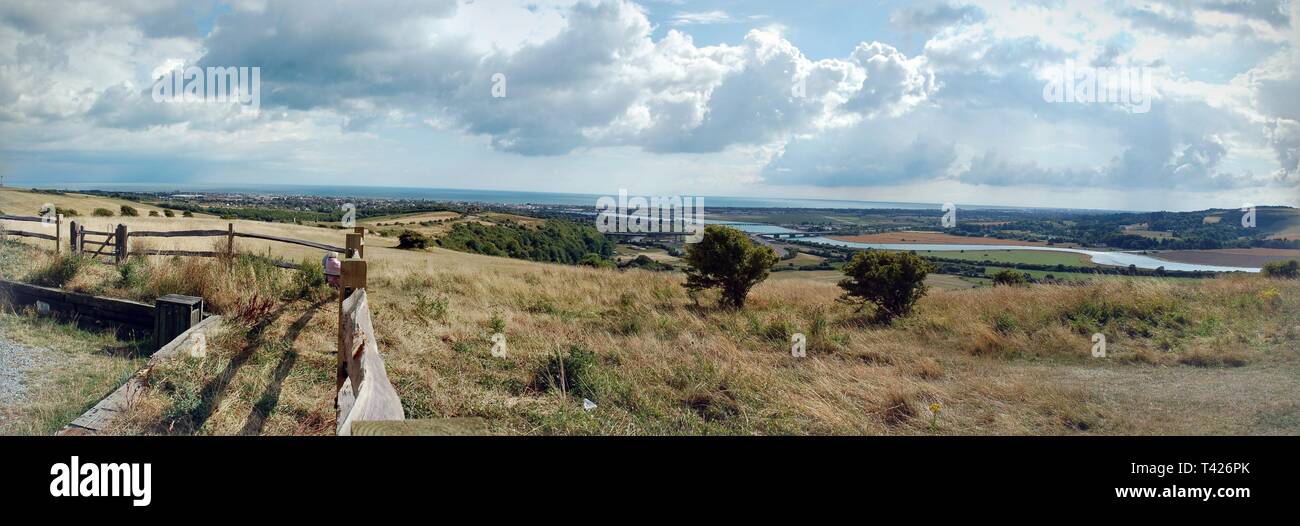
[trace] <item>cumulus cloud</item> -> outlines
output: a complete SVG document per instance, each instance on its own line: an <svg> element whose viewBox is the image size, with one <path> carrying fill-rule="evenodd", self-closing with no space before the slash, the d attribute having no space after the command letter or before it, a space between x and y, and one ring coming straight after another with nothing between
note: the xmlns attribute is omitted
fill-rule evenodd
<svg viewBox="0 0 1300 526"><path fill-rule="evenodd" d="M596 151L706 160L753 157L735 178L767 184L839 188L925 181L951 181L996 187L1020 186L1223 189L1262 184L1250 168L1282 185L1299 185L1300 105L1293 4L1275 1L1211 0L1110 4L1086 11L1067 5L933 2L883 13L896 28L925 34L921 46L875 41L859 42L813 59L775 24L714 45L699 45L691 34L704 24L753 24L753 18L719 10L678 11L656 19L630 0L557 0L495 5L508 28L482 28L483 6L452 1L380 0L357 6L300 0L232 3L125 2L108 9L96 2L4 2L0 11L0 132L36 149L73 143L77 137L113 137L115 147L164 147L157 130L178 130L224 144L300 145L322 137L341 141L397 128L436 129L532 163L541 157L576 159ZM1149 114L1133 114L1112 106L1045 103L1041 96L1045 71L1066 61L1099 66L1145 66L1169 78ZM159 105L148 98L152 73L164 64L262 67L261 114L226 105ZM1195 57L1232 57L1232 68Z"/></svg>

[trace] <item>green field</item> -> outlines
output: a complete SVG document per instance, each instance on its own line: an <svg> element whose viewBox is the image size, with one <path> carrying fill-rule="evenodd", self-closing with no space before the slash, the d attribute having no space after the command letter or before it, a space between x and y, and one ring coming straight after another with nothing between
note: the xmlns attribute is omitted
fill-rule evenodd
<svg viewBox="0 0 1300 526"><path fill-rule="evenodd" d="M968 250L964 251L917 251L918 256L965 260L976 262L989 261L1014 264L1061 265L1072 266L1085 266L1094 267L1099 265L1092 262L1086 255L1062 252L1021 250Z"/></svg>

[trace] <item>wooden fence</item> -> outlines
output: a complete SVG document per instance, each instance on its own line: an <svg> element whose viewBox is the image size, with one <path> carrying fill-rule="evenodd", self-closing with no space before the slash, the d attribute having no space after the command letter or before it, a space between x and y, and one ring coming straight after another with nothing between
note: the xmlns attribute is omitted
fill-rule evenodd
<svg viewBox="0 0 1300 526"><path fill-rule="evenodd" d="M336 391L337 435L351 435L355 424L365 421L404 421L404 411L399 397L389 381L373 328L366 290L366 261L361 259L351 258L342 262L342 274L340 284L340 300Z"/></svg>
<svg viewBox="0 0 1300 526"><path fill-rule="evenodd" d="M62 213L54 215L54 234L49 234L34 232L28 232L19 230L15 231L11 231L4 228L3 223L0 223L0 236L6 236L29 237L54 241L55 243L55 252L59 253L62 244L61 235L63 217ZM44 225L49 225L49 219L37 216L22 216L0 215L0 221L35 222L41 223Z"/></svg>
<svg viewBox="0 0 1300 526"><path fill-rule="evenodd" d="M367 264L365 260L364 227L346 235L346 246L342 247L304 240L255 233L235 231L233 223L225 230L131 231L121 223L111 232L89 230L73 221L70 227L69 241L72 253L97 257L112 256L114 263L121 263L130 255L216 257L224 254L216 251L168 250L131 250L130 238L226 237L226 254L234 254L234 239L238 237L291 244L344 254L340 279L336 397L337 435L352 435L354 427L362 434L381 432L387 434L465 434L467 429L475 429L482 424L473 418L469 425L459 423L459 419L412 422L414 426L384 427L381 422L404 421L404 412L400 398L389 380L383 359L379 351L366 291ZM54 235L25 232L8 232L12 234L54 240L58 249L61 242L57 227ZM1 220L44 221L39 217L0 216ZM295 264L277 262L281 267L296 268Z"/></svg>
<svg viewBox="0 0 1300 526"><path fill-rule="evenodd" d="M256 239L295 245L340 253L344 257L364 257L364 227L356 227L352 233L346 234L345 247L305 240L250 232L236 232L233 222L224 230L132 231L124 224L120 224L112 231L100 231L90 230L76 221L72 221L68 238L71 252L96 258L109 256L113 264L120 264L132 255L216 257L226 254L234 254L234 239L239 238ZM225 251L208 250L132 249L130 241L135 238L194 238L199 237L226 238ZM56 253L61 245L60 227L54 235L9 230L6 234L53 240L56 244ZM14 216L0 216L0 220L43 221L40 217L29 218ZM274 261L276 265L286 268L297 268L297 263ZM62 223L62 215L57 222Z"/></svg>

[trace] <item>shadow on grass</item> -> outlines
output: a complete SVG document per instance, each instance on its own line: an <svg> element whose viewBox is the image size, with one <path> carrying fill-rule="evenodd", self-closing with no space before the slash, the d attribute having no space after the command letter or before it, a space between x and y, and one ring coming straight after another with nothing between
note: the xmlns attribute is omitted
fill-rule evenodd
<svg viewBox="0 0 1300 526"><path fill-rule="evenodd" d="M229 384L242 366L256 351L263 344L265 337L265 330L284 314L286 307L282 306L272 314L260 321L247 331L247 344L230 358L229 362L220 375L205 384L199 395L199 401L191 411L179 418L165 419L161 424L163 433L175 433L174 424L185 424L180 428L189 433L202 428L220 402Z"/></svg>
<svg viewBox="0 0 1300 526"><path fill-rule="evenodd" d="M255 403L240 432L241 435L260 435L267 418L278 404L284 381L296 362L298 354L293 345L301 333L311 321L317 312L327 301L322 301L314 304L292 324L285 335L284 340L289 343L275 368L270 385L262 395Z"/></svg>

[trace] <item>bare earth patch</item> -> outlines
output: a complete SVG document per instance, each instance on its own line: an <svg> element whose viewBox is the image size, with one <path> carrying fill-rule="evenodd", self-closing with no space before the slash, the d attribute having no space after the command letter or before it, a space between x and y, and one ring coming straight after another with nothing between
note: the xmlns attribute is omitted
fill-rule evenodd
<svg viewBox="0 0 1300 526"><path fill-rule="evenodd" d="M1189 250L1161 252L1155 255L1161 259L1182 263L1246 267L1261 267L1268 262L1295 259L1300 259L1300 250L1290 249L1252 248L1250 249Z"/></svg>

